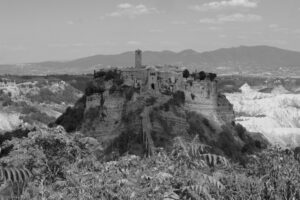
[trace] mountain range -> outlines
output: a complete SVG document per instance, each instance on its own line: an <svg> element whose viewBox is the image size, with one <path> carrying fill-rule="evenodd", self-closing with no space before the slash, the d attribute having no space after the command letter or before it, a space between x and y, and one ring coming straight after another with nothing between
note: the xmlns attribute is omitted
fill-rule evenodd
<svg viewBox="0 0 300 200"><path fill-rule="evenodd" d="M201 70L213 72L220 74L264 75L269 76L300 76L300 52L281 49L275 47L265 46L240 46L238 47L217 49L217 50L206 52L198 52L190 49L179 52L165 51L144 51L142 55L143 64L148 65L174 65L187 68L194 71L195 70L199 71ZM35 63L0 65L0 74L36 75L55 74L73 74L92 73L94 69L98 69L110 67L128 67L134 65L134 51L113 55L98 55L67 61L51 61Z"/></svg>

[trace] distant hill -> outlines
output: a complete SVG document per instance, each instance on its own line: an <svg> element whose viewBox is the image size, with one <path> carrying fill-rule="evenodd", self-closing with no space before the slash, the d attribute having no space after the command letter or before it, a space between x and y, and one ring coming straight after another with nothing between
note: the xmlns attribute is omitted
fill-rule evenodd
<svg viewBox="0 0 300 200"><path fill-rule="evenodd" d="M300 76L300 52L287 50L266 46L239 46L241 47L225 48L212 51L199 53L193 50L185 50L177 53L170 51L162 51L158 52L154 51L147 51L143 52L143 64L150 65L176 65L188 68L192 70L204 70L218 73L219 74L234 74L238 73L248 75L273 75L296 76ZM116 67L134 66L134 51L113 55L97 55L64 62L45 62L10 65L0 65L0 74L60 74L65 73L70 74L91 73L94 69L98 69L111 66Z"/></svg>

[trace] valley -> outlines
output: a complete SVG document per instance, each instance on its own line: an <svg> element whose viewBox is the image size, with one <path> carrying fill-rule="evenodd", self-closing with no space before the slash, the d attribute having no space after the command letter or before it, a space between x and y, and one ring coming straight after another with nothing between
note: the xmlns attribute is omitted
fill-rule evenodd
<svg viewBox="0 0 300 200"><path fill-rule="evenodd" d="M27 128L37 126L46 126L62 114L68 106L72 106L82 95L84 92L70 85L76 83L76 77L74 76L72 82L67 82L58 77L43 77L35 76L30 77L12 76L1 76L0 81L0 115L1 119L0 124L0 132L11 131L20 128Z"/></svg>

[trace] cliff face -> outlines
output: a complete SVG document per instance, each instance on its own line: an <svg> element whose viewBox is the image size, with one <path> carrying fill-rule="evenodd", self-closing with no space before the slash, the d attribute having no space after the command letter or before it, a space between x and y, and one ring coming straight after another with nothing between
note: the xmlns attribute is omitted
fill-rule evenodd
<svg viewBox="0 0 300 200"><path fill-rule="evenodd" d="M213 123L215 127L216 128L220 130L221 125L231 124L234 121L235 117L232 104L228 101L224 95L220 94L216 95L215 99L203 98L200 93L185 91L185 95L186 101L185 106L186 110L190 111L191 112L195 112L202 115L211 121L212 125Z"/></svg>
<svg viewBox="0 0 300 200"><path fill-rule="evenodd" d="M213 133L221 132L223 125L230 124L234 119L234 114L231 105L224 95L208 95L200 88L199 90L190 88L183 92L182 102L177 102L176 98L171 96L150 92L142 93L136 92L133 88L129 87L111 92L107 86L105 91L101 93L94 93L86 97L82 103L85 104L81 120L76 129L89 136L95 137L101 143L103 147L109 147L113 141L124 134L128 134L139 137L143 129L142 119L141 114L148 106L152 106L148 112L151 123L151 132L155 145L166 147L166 144L173 138L177 136L182 136L187 137L191 131L191 115L189 113L194 113L200 115L203 119L201 122L202 126L201 131L208 137ZM208 123L203 123L204 118Z"/></svg>
<svg viewBox="0 0 300 200"><path fill-rule="evenodd" d="M96 138L100 141L103 141L103 146L108 145L104 142L110 141L116 137L119 133L119 128L121 124L122 112L124 107L125 99L120 93L115 93L110 95L105 93L101 95L99 94L95 94L88 97L86 103L86 107L84 115L84 122L81 128L81 131L86 133L87 135L92 136Z"/></svg>
<svg viewBox="0 0 300 200"><path fill-rule="evenodd" d="M221 94L218 95L217 104L217 108L216 110L218 115L218 119L226 124L227 124L231 123L235 121L235 116L233 108L233 106L226 97L225 95Z"/></svg>

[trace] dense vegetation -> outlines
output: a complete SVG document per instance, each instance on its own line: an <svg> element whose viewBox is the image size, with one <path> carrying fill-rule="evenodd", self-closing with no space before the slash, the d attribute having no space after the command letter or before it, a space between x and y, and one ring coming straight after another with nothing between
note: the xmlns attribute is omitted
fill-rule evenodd
<svg viewBox="0 0 300 200"><path fill-rule="evenodd" d="M57 119L54 124L49 124L50 128L51 127L55 125L60 125L64 127L67 132L72 132L77 130L80 128L84 115L86 99L86 97L85 95L79 99L74 106L75 107L68 107L64 113L58 118Z"/></svg>
<svg viewBox="0 0 300 200"><path fill-rule="evenodd" d="M253 200L300 199L300 166L293 151L288 151L278 148L268 149L247 158L249 161L244 168L223 157L211 153L211 147L200 143L197 136L191 142L179 137L174 138L172 152L166 153L163 149L159 150L155 156L149 158L131 155L117 156L111 161L100 160L102 151L98 149L96 144L78 134L69 135L59 127L55 129L44 129L28 133L28 137L20 139L15 138L5 143L5 146L14 145L9 155L1 158L0 162L5 166L25 167L32 171L33 177L24 189L22 196L23 200L36 199L99 199L103 200L118 199L160 199L164 200L173 199L248 199Z"/></svg>

